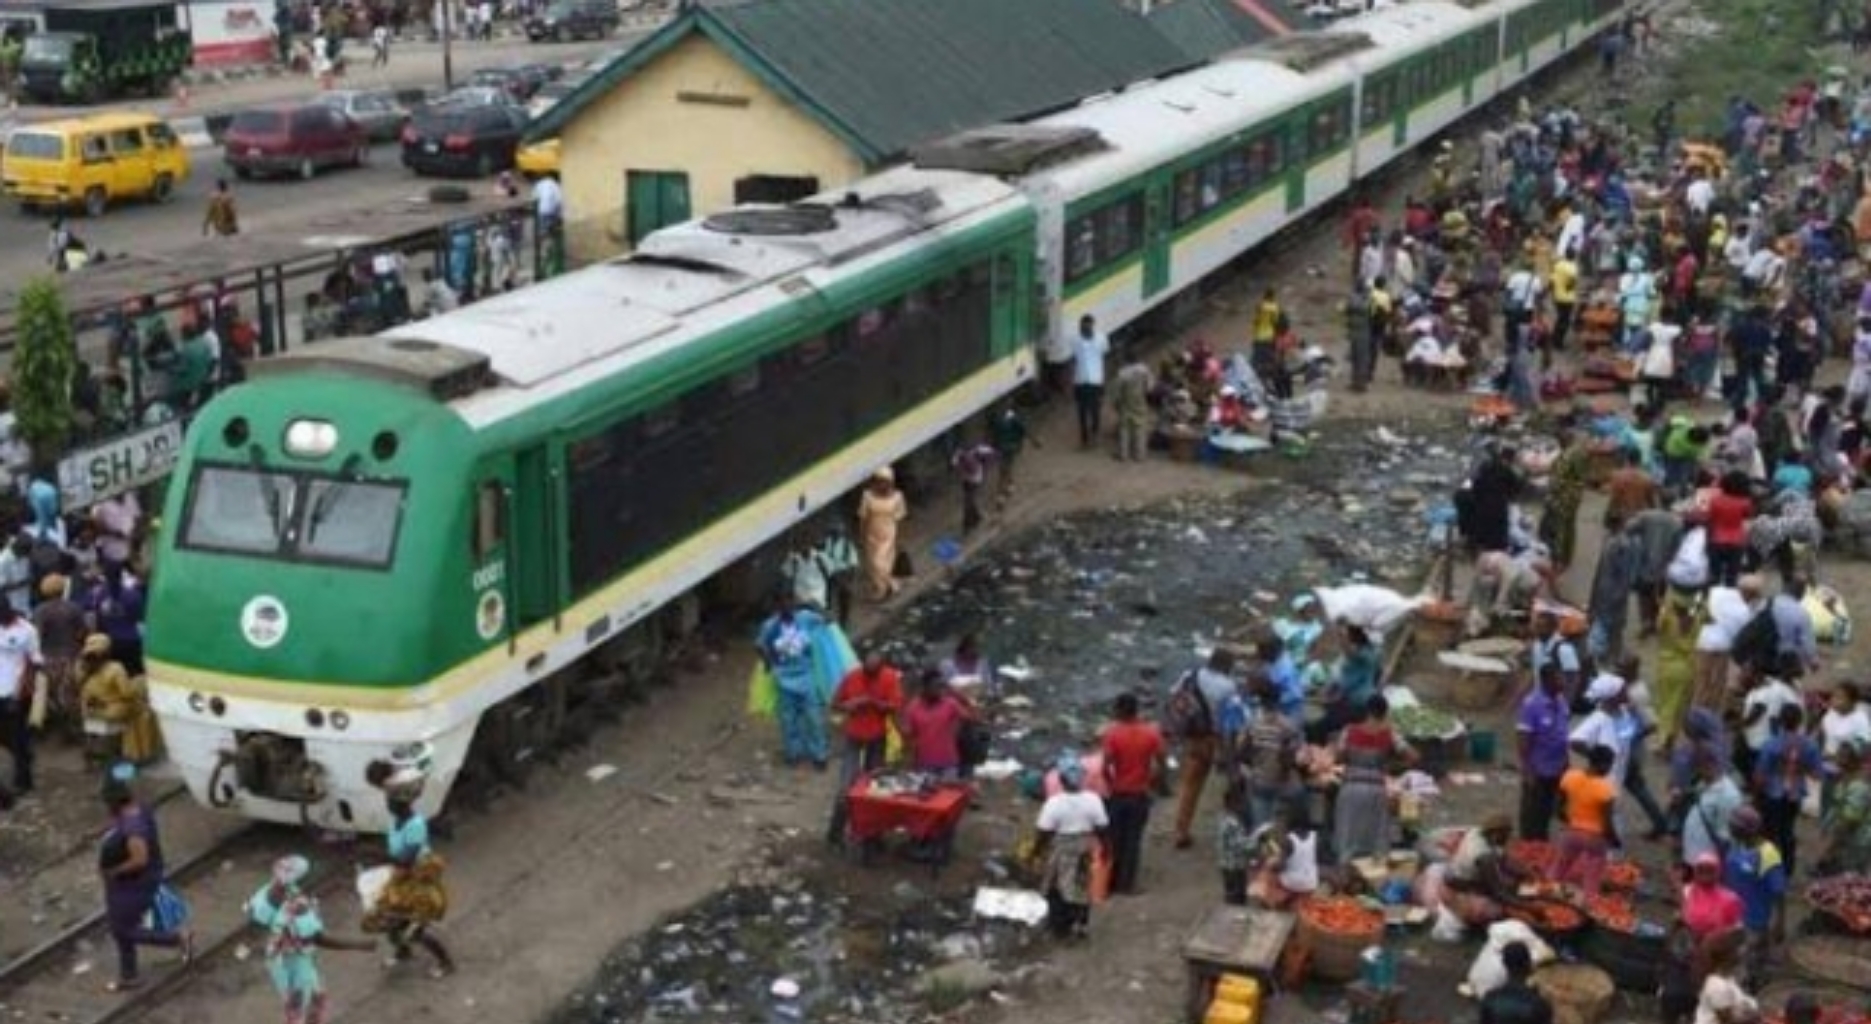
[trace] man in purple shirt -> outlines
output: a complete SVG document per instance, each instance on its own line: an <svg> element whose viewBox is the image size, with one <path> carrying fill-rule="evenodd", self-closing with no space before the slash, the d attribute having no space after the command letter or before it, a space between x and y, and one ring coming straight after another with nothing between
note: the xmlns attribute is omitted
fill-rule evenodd
<svg viewBox="0 0 1871 1024"><path fill-rule="evenodd" d="M1559 780L1568 767L1569 708L1564 693L1564 673L1556 658L1543 663L1538 685L1524 699L1518 712L1516 732L1519 770L1521 774L1520 837L1531 840L1546 841L1556 808Z"/></svg>

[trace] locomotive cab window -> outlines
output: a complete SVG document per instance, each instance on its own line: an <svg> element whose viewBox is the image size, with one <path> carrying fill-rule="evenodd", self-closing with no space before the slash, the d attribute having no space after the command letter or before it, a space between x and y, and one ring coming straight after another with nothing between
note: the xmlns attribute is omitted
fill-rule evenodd
<svg viewBox="0 0 1871 1024"><path fill-rule="evenodd" d="M349 476L285 472L259 467L206 464L198 466L190 482L179 541L184 549L255 556L285 561L380 569L392 563L407 486L403 481L361 480Z"/></svg>
<svg viewBox="0 0 1871 1024"><path fill-rule="evenodd" d="M505 488L499 481L485 481L477 489L473 554L477 561L484 559L502 544L504 537Z"/></svg>

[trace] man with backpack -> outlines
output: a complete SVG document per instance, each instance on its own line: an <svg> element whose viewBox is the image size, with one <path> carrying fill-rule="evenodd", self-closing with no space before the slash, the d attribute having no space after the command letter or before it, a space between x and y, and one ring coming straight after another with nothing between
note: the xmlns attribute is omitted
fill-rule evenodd
<svg viewBox="0 0 1871 1024"><path fill-rule="evenodd" d="M1218 709L1234 695L1237 685L1232 673L1235 665L1235 653L1224 647L1216 647L1204 665L1184 673L1173 687L1166 705L1164 727L1168 739L1178 744L1180 753L1179 792L1174 834L1176 849L1189 849L1193 844L1191 830L1202 793L1220 751Z"/></svg>

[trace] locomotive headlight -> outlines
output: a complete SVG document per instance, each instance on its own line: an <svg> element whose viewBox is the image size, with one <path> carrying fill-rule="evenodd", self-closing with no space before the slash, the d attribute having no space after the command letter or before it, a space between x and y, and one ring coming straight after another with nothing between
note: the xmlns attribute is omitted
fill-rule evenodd
<svg viewBox="0 0 1871 1024"><path fill-rule="evenodd" d="M332 728L341 731L347 729L350 723L350 719L348 713L342 710L332 710L327 718Z"/></svg>
<svg viewBox="0 0 1871 1024"><path fill-rule="evenodd" d="M203 713L206 709L206 700L202 694L198 692L189 693L187 700L187 704L190 710L198 714Z"/></svg>
<svg viewBox="0 0 1871 1024"><path fill-rule="evenodd" d="M284 439L284 449L291 456L307 459L321 459L330 455L336 448L339 438L337 428L329 422L320 420L300 419L289 422Z"/></svg>

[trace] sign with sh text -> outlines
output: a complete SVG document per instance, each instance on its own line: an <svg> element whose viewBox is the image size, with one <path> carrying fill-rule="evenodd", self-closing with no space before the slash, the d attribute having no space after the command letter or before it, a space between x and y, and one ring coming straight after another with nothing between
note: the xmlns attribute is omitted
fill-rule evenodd
<svg viewBox="0 0 1871 1024"><path fill-rule="evenodd" d="M182 447L183 423L178 419L171 419L69 455L59 463L58 474L62 506L68 509L83 508L165 477L177 463Z"/></svg>

